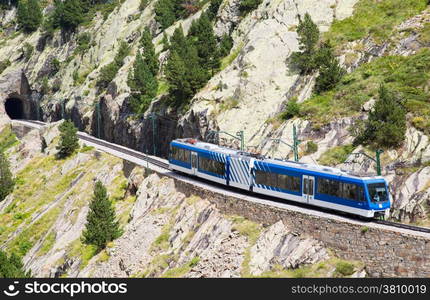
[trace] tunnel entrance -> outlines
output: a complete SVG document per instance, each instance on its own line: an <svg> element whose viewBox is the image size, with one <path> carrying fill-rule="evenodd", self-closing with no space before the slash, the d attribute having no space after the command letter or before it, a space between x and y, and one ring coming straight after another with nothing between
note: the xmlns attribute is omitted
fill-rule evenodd
<svg viewBox="0 0 430 300"><path fill-rule="evenodd" d="M5 105L5 110L8 116L12 119L23 119L24 117L24 109L22 100L15 98L10 98L6 100Z"/></svg>

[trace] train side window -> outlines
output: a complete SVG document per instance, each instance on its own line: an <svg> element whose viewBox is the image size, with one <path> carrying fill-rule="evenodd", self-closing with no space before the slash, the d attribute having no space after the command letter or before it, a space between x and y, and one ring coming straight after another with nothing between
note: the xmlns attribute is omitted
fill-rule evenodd
<svg viewBox="0 0 430 300"><path fill-rule="evenodd" d="M308 182L308 195L313 196L314 194L314 181L313 179L309 179Z"/></svg>
<svg viewBox="0 0 430 300"><path fill-rule="evenodd" d="M191 152L188 150L183 149L175 147L172 147L171 153L171 157L172 159L184 162L189 163L191 158Z"/></svg>
<svg viewBox="0 0 430 300"><path fill-rule="evenodd" d="M225 175L225 163L210 159L205 157L199 156L198 161L199 166L199 170L201 170L217 174L223 176Z"/></svg>
<svg viewBox="0 0 430 300"><path fill-rule="evenodd" d="M364 192L364 190L362 186L357 186L357 200L361 202L365 201Z"/></svg>

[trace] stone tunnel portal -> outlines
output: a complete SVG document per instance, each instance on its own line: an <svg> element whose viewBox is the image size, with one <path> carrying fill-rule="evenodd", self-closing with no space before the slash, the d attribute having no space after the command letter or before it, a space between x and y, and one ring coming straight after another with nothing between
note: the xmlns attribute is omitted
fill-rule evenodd
<svg viewBox="0 0 430 300"><path fill-rule="evenodd" d="M24 119L24 106L22 100L17 98L8 98L5 102L5 110L8 116L12 119Z"/></svg>

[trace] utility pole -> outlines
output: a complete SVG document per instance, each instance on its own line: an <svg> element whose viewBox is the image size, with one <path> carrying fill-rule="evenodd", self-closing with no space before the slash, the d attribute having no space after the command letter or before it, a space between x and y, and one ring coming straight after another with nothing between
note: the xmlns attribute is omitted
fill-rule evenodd
<svg viewBox="0 0 430 300"><path fill-rule="evenodd" d="M376 167L377 175L380 176L382 175L382 169L381 165L380 156L384 151L380 149L377 149L375 153L375 158L372 157L363 152L354 153L350 153L356 157L362 155L375 162L376 163Z"/></svg>
<svg viewBox="0 0 430 300"><path fill-rule="evenodd" d="M97 138L100 138L101 136L101 121L100 106L100 102L99 100L96 104L96 116L97 124L96 122L97 130Z"/></svg>
<svg viewBox="0 0 430 300"><path fill-rule="evenodd" d="M269 139L271 140L279 142L277 143L282 143L288 146L292 149L294 157L294 161L297 162L299 161L298 149L298 145L302 142L297 138L297 132L296 127L297 126L293 125L293 145L291 145L287 143L281 139ZM273 154L272 155L273 157Z"/></svg>
<svg viewBox="0 0 430 300"><path fill-rule="evenodd" d="M231 137L240 141L240 147L241 151L244 151L245 146L244 137L244 132L243 130L236 132L236 135L231 134L225 131L217 131L211 130L207 136L206 140L207 138L208 140L210 136L215 135L215 134L219 136L220 133L223 133Z"/></svg>
<svg viewBox="0 0 430 300"><path fill-rule="evenodd" d="M156 155L156 151L155 134L156 124L155 122L157 117L155 113L153 112L151 112L148 118L149 119L152 121L152 127L153 143L153 155Z"/></svg>

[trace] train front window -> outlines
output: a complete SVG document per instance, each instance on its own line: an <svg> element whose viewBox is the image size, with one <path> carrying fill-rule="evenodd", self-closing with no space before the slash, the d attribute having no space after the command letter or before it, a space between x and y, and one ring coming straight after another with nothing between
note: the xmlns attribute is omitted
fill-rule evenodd
<svg viewBox="0 0 430 300"><path fill-rule="evenodd" d="M371 202L383 202L388 201L388 197L385 185L384 183L376 183L372 184L368 184L368 189L369 195Z"/></svg>

